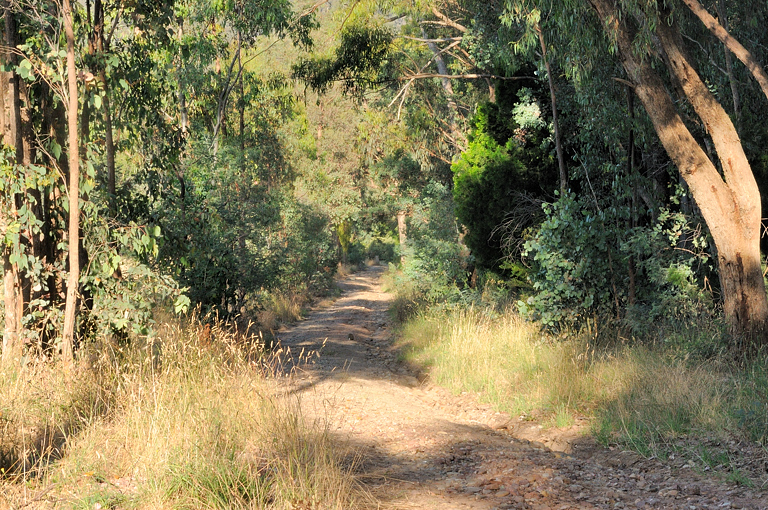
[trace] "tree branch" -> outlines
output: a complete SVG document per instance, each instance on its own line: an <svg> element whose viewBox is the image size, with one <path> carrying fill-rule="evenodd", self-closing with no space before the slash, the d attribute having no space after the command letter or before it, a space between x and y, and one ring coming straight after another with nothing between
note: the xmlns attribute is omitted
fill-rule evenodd
<svg viewBox="0 0 768 510"><path fill-rule="evenodd" d="M113 20L113 22L108 34L105 40L105 44L108 49L110 47L112 38L116 29L122 13L124 7L121 1L118 11Z"/></svg>
<svg viewBox="0 0 768 510"><path fill-rule="evenodd" d="M513 77L509 77L490 74L476 74L472 73L455 75L431 73L418 73L418 74L406 76L398 78L399 81L421 79L431 78L452 79L481 79L488 78L508 81L531 80L539 79L533 76Z"/></svg>
<svg viewBox="0 0 768 510"><path fill-rule="evenodd" d="M461 41L462 37L438 38L437 39L423 38L401 35L400 38L417 41L420 42L431 43L450 42Z"/></svg>
<svg viewBox="0 0 768 510"><path fill-rule="evenodd" d="M768 76L761 66L752 55L741 43L728 33L726 29L696 0L682 0L695 15L699 18L709 31L723 43L749 70L760 86L764 94L768 97Z"/></svg>
<svg viewBox="0 0 768 510"><path fill-rule="evenodd" d="M445 24L445 26L449 26L454 28L458 30L463 33L467 32L467 28L460 24L450 19L445 15L440 12L436 7L432 6L431 10L433 14Z"/></svg>

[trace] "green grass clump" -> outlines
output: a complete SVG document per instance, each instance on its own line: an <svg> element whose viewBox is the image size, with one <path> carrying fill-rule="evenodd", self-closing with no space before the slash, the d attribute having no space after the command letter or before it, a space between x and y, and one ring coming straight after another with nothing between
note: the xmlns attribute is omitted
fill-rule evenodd
<svg viewBox="0 0 768 510"><path fill-rule="evenodd" d="M105 343L82 354L76 372L66 375L59 366L47 363L3 373L7 383L0 387L0 401L3 407L0 449L6 458L6 475L0 482L0 504L24 505L44 494L76 508L112 507L153 508L199 508L240 509L300 507L338 509L355 508L365 498L355 481L345 453L333 444L324 422L305 419L299 400L277 396L274 364L256 339L230 332L223 325L205 326L195 323L163 325L152 342L121 347ZM37 440L44 430L57 439L44 442Z"/></svg>

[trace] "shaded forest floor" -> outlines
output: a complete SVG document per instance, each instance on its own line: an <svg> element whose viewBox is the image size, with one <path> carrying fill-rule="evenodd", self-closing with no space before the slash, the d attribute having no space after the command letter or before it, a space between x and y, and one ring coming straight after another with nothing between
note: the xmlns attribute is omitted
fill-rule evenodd
<svg viewBox="0 0 768 510"><path fill-rule="evenodd" d="M768 508L768 494L763 487L746 487L728 483L681 459L645 459L633 453L601 447L588 435L589 425L585 419L566 429L544 428L537 423L495 413L488 405L479 404L472 394L455 395L430 383L428 374L402 363L394 346L387 311L390 297L379 288L383 267L372 267L338 282L343 294L337 300L318 305L305 320L277 334L282 347L290 350L297 360L285 367L296 375L286 379L282 391L301 398L304 413L310 418L327 422L334 439L343 446L360 479L383 508L488 509L526 508L531 509L659 508L677 509ZM744 469L766 469L764 450L747 456L756 460ZM748 445L722 445L739 452L743 458Z"/></svg>

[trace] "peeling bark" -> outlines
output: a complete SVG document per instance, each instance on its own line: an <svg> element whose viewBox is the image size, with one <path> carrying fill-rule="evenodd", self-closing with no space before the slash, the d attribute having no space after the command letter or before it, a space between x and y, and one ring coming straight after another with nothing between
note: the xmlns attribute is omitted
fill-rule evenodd
<svg viewBox="0 0 768 510"><path fill-rule="evenodd" d="M2 354L2 362L6 364L13 363L21 356L21 310L23 302L20 277L17 266L10 261L10 249L3 245L2 250L3 281L4 319ZM2 105L2 132L3 144L16 148L16 164L23 158L23 145L21 119L20 90L19 77L13 72L2 72L0 76L1 81L0 90ZM3 64L15 64L16 58L7 48L16 47L16 31L15 16L8 1L3 1L2 5L4 17L3 34L4 49L1 56ZM9 215L13 215L16 209L15 198L9 197L10 210L0 210L0 230L5 231L9 222Z"/></svg>

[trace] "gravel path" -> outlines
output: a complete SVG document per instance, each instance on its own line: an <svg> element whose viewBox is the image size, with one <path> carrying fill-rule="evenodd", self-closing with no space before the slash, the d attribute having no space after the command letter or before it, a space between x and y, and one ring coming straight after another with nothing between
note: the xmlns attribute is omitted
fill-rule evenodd
<svg viewBox="0 0 768 510"><path fill-rule="evenodd" d="M417 375L399 362L391 341L387 310L390 296L380 291L379 280L385 268L373 267L350 276L339 283L342 297L311 312L305 320L278 334L280 343L294 354L320 352L294 368L296 374L287 390L300 395L307 415L327 420L341 444L350 445L359 459L359 475L385 509L613 509L617 508L712 509L735 508L768 509L768 494L758 486L747 488L716 480L691 462L657 462L630 453L602 448L584 434L585 423L563 430L544 430L535 423L519 421L493 412L488 406L477 403L471 395L454 396Z"/></svg>

